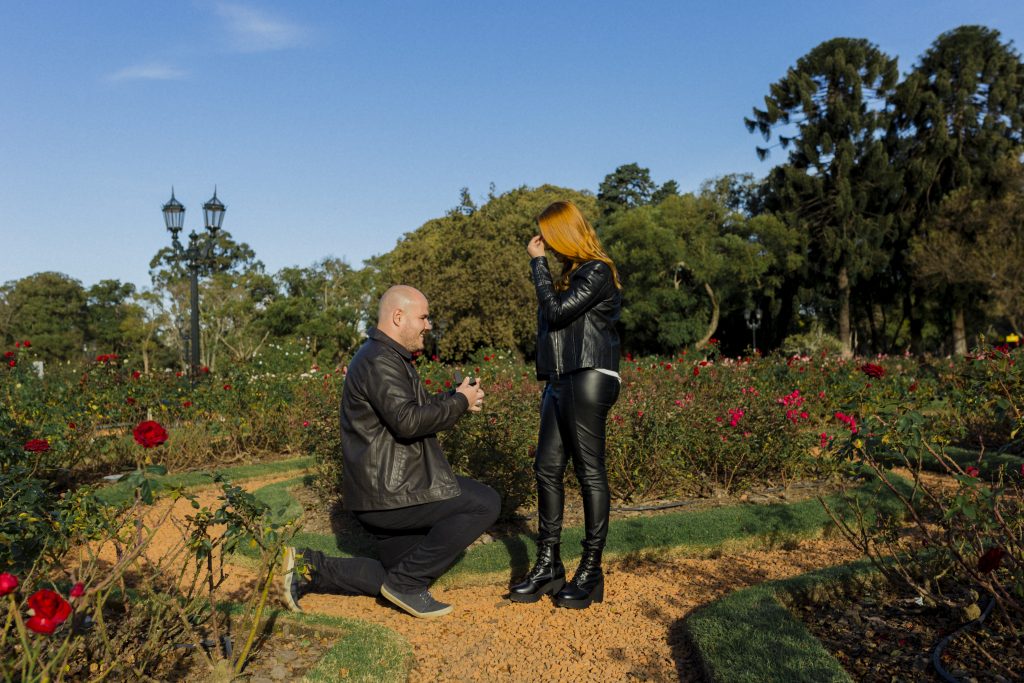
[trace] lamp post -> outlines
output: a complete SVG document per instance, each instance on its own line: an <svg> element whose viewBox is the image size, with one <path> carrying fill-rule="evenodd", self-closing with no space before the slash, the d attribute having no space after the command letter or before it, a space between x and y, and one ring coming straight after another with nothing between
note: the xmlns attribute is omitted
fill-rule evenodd
<svg viewBox="0 0 1024 683"><path fill-rule="evenodd" d="M184 247L178 239L179 232L183 229L185 208L175 197L172 186L172 198L162 207L167 231L171 233L174 258L177 262L186 266L190 275L190 341L189 345L190 365L189 370L191 380L194 384L200 362L199 321L199 302L198 279L200 269L215 262L215 241L220 230L226 208L217 197L216 188L212 198L203 205L204 221L206 232L201 238L195 231L190 232L188 246Z"/></svg>
<svg viewBox="0 0 1024 683"><path fill-rule="evenodd" d="M762 318L762 312L760 308L756 308L755 310L746 309L744 315L747 327L752 331L752 348L755 355L757 350L756 341L756 330L760 327Z"/></svg>

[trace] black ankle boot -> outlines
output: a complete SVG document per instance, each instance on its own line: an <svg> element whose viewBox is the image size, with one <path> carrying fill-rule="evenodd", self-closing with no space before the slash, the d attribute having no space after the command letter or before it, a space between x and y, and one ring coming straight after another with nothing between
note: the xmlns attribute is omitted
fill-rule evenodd
<svg viewBox="0 0 1024 683"><path fill-rule="evenodd" d="M536 564L523 581L514 585L510 589L509 599L514 602L531 603L538 601L543 595L557 593L565 583L565 569L560 558L560 545L556 543L546 543L538 545L538 555Z"/></svg>
<svg viewBox="0 0 1024 683"><path fill-rule="evenodd" d="M601 566L602 549L595 550L585 549L579 565L573 578L555 597L556 602L559 606L574 609L581 609L589 607L592 602L603 602L604 578Z"/></svg>

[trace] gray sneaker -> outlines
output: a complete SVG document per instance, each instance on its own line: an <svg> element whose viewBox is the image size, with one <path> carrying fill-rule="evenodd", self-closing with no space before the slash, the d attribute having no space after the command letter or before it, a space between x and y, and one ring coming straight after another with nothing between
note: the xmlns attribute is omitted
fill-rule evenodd
<svg viewBox="0 0 1024 683"><path fill-rule="evenodd" d="M310 582L302 574L303 566L297 567L297 549L288 545L284 550L282 570L281 595L283 601L290 611L303 612L298 602L303 596L309 592Z"/></svg>
<svg viewBox="0 0 1024 683"><path fill-rule="evenodd" d="M427 589L417 593L400 593L384 584L381 588L381 595L390 602L412 615L421 618L432 618L442 616L452 612L452 606L435 600Z"/></svg>

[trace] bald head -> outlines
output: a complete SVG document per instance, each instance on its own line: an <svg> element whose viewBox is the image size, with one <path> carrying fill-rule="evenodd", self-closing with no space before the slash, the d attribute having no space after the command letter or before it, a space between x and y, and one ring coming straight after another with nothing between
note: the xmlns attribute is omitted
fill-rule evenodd
<svg viewBox="0 0 1024 683"><path fill-rule="evenodd" d="M431 328L427 298L418 290L408 285L396 285L386 291L379 301L377 328L411 352L424 350L424 336Z"/></svg>

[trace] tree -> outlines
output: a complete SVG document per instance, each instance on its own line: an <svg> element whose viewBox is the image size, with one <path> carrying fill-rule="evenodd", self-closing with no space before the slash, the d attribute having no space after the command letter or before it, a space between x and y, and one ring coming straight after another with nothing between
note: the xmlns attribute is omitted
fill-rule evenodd
<svg viewBox="0 0 1024 683"><path fill-rule="evenodd" d="M780 197L791 205L794 217L803 222L813 236L817 266L834 278L837 293L839 334L845 356L852 356L850 292L858 280L868 278L886 257L879 247L890 226L879 207L893 183L886 148L879 136L889 122L885 102L898 80L897 62L864 39L837 38L822 43L798 61L781 80L771 86L763 110L755 108L753 118L744 120L749 131L758 130L767 141L775 134L782 148L790 148L788 164L771 171ZM758 156L765 159L769 150L758 147Z"/></svg>
<svg viewBox="0 0 1024 683"><path fill-rule="evenodd" d="M621 209L631 209L651 203L652 198L658 186L651 179L649 169L640 167L636 162L619 166L614 172L607 175L600 184L597 196L602 215L606 216Z"/></svg>
<svg viewBox="0 0 1024 683"><path fill-rule="evenodd" d="M400 283L412 285L424 292L430 303L437 351L447 359L460 359L481 347L514 349L526 356L534 351L536 331L536 300L529 274L526 242L537 232L536 217L554 200L571 200L587 215L595 216L597 207L593 196L567 189L546 185L535 189L522 187L494 197L471 214L454 211L441 218L433 219L403 237L390 253L373 263L381 269L378 289Z"/></svg>
<svg viewBox="0 0 1024 683"><path fill-rule="evenodd" d="M126 341L123 336L122 324L129 314L128 310L132 298L135 293L135 286L131 283L123 283L117 280L105 279L91 286L86 292L87 341L93 344L99 350L122 353L126 350Z"/></svg>
<svg viewBox="0 0 1024 683"><path fill-rule="evenodd" d="M85 292L80 282L64 274L55 272L43 272L5 283L0 290L0 332L8 344L25 339L30 340L36 353L48 361L64 361L81 356L86 335L87 320Z"/></svg>
<svg viewBox="0 0 1024 683"><path fill-rule="evenodd" d="M939 36L893 95L895 114L894 131L900 135L901 163L905 170L906 195L902 216L908 244L916 239L918 260L926 253L921 245L956 244L970 251L977 242L979 222L956 223L941 217L941 213L958 212L974 202L997 199L1007 192L1006 175L1000 166L1008 158L1019 157L1024 136L1024 64L1010 43L1001 43L998 31L979 26L963 26ZM940 301L947 302L951 315L955 353L967 353L964 307L980 293L979 286L960 281L957 274L935 293ZM938 263L933 260L919 272L934 288ZM921 235L935 229L955 231L959 235ZM957 200L946 201L953 193L959 193Z"/></svg>
<svg viewBox="0 0 1024 683"><path fill-rule="evenodd" d="M651 196L651 203L656 204L660 203L670 196L679 196L680 192L678 184L675 180L670 179L660 186Z"/></svg>
<svg viewBox="0 0 1024 683"><path fill-rule="evenodd" d="M270 334L261 324L261 318L268 303L274 295L275 289L272 278L261 272L249 271L241 273L217 273L205 282L201 297L202 306L200 310L202 342L201 346L202 364L212 369L216 367L219 354L225 351L231 361L238 363L252 360L259 352Z"/></svg>
<svg viewBox="0 0 1024 683"><path fill-rule="evenodd" d="M159 295L151 290L145 290L141 292L136 292L124 306L123 316L120 321L121 340L125 348L137 350L142 361L142 371L149 373L154 364L154 354L165 347L160 342L160 332L170 327L170 322L161 307Z"/></svg>
<svg viewBox="0 0 1024 683"><path fill-rule="evenodd" d="M359 344L362 330L373 321L367 319L369 294L367 273L357 271L340 259L328 258L308 268L284 268L276 274L275 278L280 294L268 303L264 311L262 325L273 337L303 339L314 358L319 358L326 362L340 362L343 356L350 354Z"/></svg>
<svg viewBox="0 0 1024 683"><path fill-rule="evenodd" d="M780 223L772 217L753 218L729 208L724 197L710 188L698 195L670 196L658 204L616 214L601 233L625 283L622 319L625 335L624 344L632 350L653 353L671 353L686 345L702 346L716 333L723 315L748 307L754 294L770 301L776 282L779 258L792 249L793 242L778 238L784 231Z"/></svg>
<svg viewBox="0 0 1024 683"><path fill-rule="evenodd" d="M980 197L969 188L961 188L949 194L936 211L925 232L911 242L911 261L917 275L925 284L942 293L966 290L974 293L971 309L984 314L986 304L991 315L1005 320L1015 332L1024 326L1024 230L1024 168L1016 158L1005 160L1006 172L1014 177L1015 190L997 199ZM961 350L966 351L966 339Z"/></svg>

